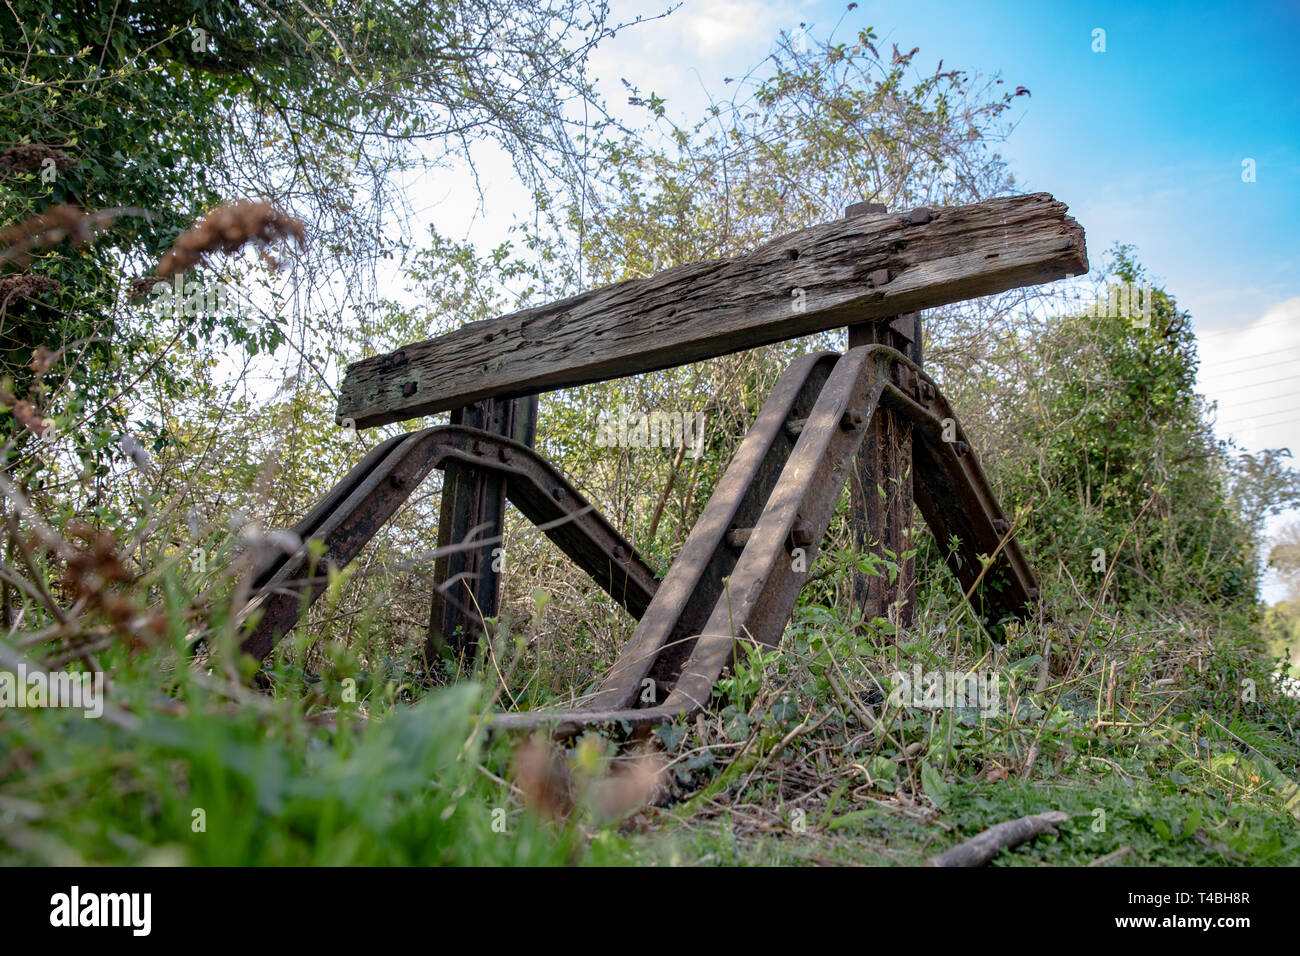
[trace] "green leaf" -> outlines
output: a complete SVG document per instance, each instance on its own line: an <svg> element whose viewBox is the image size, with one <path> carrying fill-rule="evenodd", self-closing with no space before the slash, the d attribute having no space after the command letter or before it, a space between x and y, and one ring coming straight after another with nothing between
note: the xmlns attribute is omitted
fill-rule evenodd
<svg viewBox="0 0 1300 956"><path fill-rule="evenodd" d="M936 806L943 808L947 806L949 799L949 788L939 773L927 762L922 762L921 769L921 780L923 788L926 794Z"/></svg>
<svg viewBox="0 0 1300 956"><path fill-rule="evenodd" d="M872 759L867 768L868 774L871 778L873 784L883 790L892 790L899 766L892 760L882 755L878 755Z"/></svg>
<svg viewBox="0 0 1300 956"><path fill-rule="evenodd" d="M675 751L688 732L685 727L677 724L665 724L654 728L652 732L662 743L666 751L671 752Z"/></svg>

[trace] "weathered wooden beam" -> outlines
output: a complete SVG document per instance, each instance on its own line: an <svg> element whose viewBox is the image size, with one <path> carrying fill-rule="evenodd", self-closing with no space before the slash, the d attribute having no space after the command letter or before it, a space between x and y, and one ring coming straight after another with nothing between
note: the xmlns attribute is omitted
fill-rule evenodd
<svg viewBox="0 0 1300 956"><path fill-rule="evenodd" d="M915 599L915 560L902 556L912 548L913 514L911 422L882 406L867 426L867 437L857 453L850 479L850 505L849 522L856 550L899 562L898 575L892 582L886 566L869 575L855 569L852 577L853 603L861 609L864 622L883 617L900 627L909 627L913 618ZM847 332L848 348L879 343L901 351L920 367L922 334L920 312L874 321L868 321L849 326ZM887 206L873 203L856 203L846 208L845 216L887 216Z"/></svg>
<svg viewBox="0 0 1300 956"><path fill-rule="evenodd" d="M444 646L460 657L471 653L484 629L484 619L497 616L499 607L500 577L495 556L504 552L498 542L504 530L506 483L504 477L450 461L445 468L437 542L439 552L472 539L490 542L482 547L442 554L434 563L434 584L425 653L427 662L433 661ZM507 436L531 448L535 436L538 402L536 395L519 400L489 399L452 411L451 424L476 428Z"/></svg>
<svg viewBox="0 0 1300 956"><path fill-rule="evenodd" d="M338 420L353 419L358 427L370 427L458 407L492 396L503 398L657 370L875 318L894 316L1088 271L1083 230L1049 194L1041 193L983 201L977 204L880 216L855 216L781 236L742 257L677 266L648 278L626 281L548 305L468 325L440 337L351 364L340 389Z"/></svg>
<svg viewBox="0 0 1300 956"><path fill-rule="evenodd" d="M892 580L889 569L882 564L875 574L867 575L855 570L853 577L853 601L862 611L864 622L882 617L901 628L911 627L915 608L915 559L903 556L913 548L913 512L912 431L911 422L882 406L868 425L866 438L856 457L850 483L850 523L856 548L861 553L873 553L883 560L899 563L897 577ZM876 338L850 333L850 347L877 342Z"/></svg>

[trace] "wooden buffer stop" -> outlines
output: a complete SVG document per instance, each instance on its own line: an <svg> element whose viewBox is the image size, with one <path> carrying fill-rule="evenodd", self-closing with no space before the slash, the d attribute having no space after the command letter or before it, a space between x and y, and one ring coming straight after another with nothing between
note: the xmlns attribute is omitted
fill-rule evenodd
<svg viewBox="0 0 1300 956"><path fill-rule="evenodd" d="M1087 272L1084 231L1049 194L1034 194L893 214L867 202L849 207L843 219L784 235L737 259L688 264L491 320L349 365L340 393L337 419L365 428L450 410L450 423L392 437L375 448L293 529L301 540L324 543L323 563L347 566L434 467L445 472L428 651L471 649L498 608L498 578L492 567L507 498L638 621L635 630L598 690L580 707L564 711L498 715L497 729L548 727L560 737L602 722L642 729L704 708L738 641L778 644L846 481L851 481L852 523L860 548L901 555L908 550L913 501L947 554L948 564L982 620L988 624L1033 613L1038 586L957 417L922 366L921 310ZM802 356L780 377L668 571L661 578L564 476L532 449L540 392L680 365L837 327L848 327L848 349ZM304 549L277 555L253 573L250 609L260 612L242 647L262 659L324 587ZM906 625L912 608L912 570L906 566L891 586L882 576L856 581L854 597L868 619L889 615Z"/></svg>

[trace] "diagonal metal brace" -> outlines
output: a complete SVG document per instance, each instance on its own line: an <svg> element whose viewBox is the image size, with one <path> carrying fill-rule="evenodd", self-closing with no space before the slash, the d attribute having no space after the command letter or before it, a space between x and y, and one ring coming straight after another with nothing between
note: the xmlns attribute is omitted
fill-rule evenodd
<svg viewBox="0 0 1300 956"><path fill-rule="evenodd" d="M973 446L952 409L932 379L901 354L895 359L892 379L882 398L882 404L912 421L914 498L949 566L986 627L995 638L1000 638L1000 620L1026 618L1039 600L1039 586L990 485ZM985 571L982 556L993 559ZM958 547L948 547L955 538Z"/></svg>
<svg viewBox="0 0 1300 956"><path fill-rule="evenodd" d="M527 446L492 433L461 426L442 425L394 437L376 447L292 529L304 545L292 554L277 554L254 571L251 579L252 597L242 616L261 612L256 624L242 644L242 650L258 659L264 658L326 588L325 569L347 566L431 472L452 459L504 475L509 499L598 584L636 618L643 614L659 585L656 574L625 538L552 466ZM312 569L306 543L314 538L325 545L315 573Z"/></svg>
<svg viewBox="0 0 1300 956"><path fill-rule="evenodd" d="M978 606L1001 616L1024 617L1037 597L1037 587L969 444L958 446L965 436L935 384L901 353L883 345L853 347L839 359L807 418L799 421L798 438L756 524L745 537L743 550L730 573L725 590L692 645L691 652L667 698L650 706L592 707L496 715L489 726L498 732L546 727L554 737L570 737L593 725L607 725L634 734L704 709L715 685L740 643L778 644L826 530L853 461L867 434L866 424L881 406L900 412L914 425L918 504L934 532L944 544L950 532L959 534L961 545L948 561L968 591L975 585L983 566L978 555L997 555L982 581L998 584L972 596Z"/></svg>
<svg viewBox="0 0 1300 956"><path fill-rule="evenodd" d="M874 413L889 382L890 358L898 353L881 345L852 348L838 359L799 432L799 436L728 579L727 585L701 630L678 679L663 703L641 708L583 708L560 711L497 715L490 724L497 731L547 727L555 737L573 736L589 725L608 724L634 732L701 711L709 699L715 682L731 659L737 643L755 641L771 646L778 644L830 521L855 456L866 435L866 423Z"/></svg>

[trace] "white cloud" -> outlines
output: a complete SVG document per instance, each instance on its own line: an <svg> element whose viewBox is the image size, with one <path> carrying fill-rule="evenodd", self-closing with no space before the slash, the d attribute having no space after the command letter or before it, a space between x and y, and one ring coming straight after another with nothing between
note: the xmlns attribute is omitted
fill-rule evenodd
<svg viewBox="0 0 1300 956"><path fill-rule="evenodd" d="M770 51L780 31L797 32L800 20L807 19L792 2L764 2L760 0L688 0L669 16L637 24L598 46L588 63L600 90L617 116L640 122L645 114L625 108L626 92L619 81L624 76L644 93L654 92L667 99L669 114L676 121L690 123L701 117L712 96L726 98L736 89L723 83L724 76L739 77L761 62ZM631 0L612 4L612 19L627 22L639 15L650 17L662 12L668 4L659 0Z"/></svg>
<svg viewBox="0 0 1300 956"><path fill-rule="evenodd" d="M782 19L792 19L780 5L744 0L723 0L723 2L705 2L684 7L678 14L681 18L680 27L696 53L703 56L713 56L730 51L738 47L759 44L765 46L774 40Z"/></svg>

